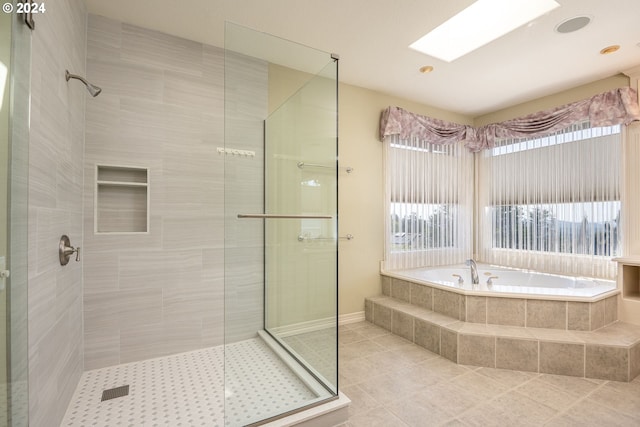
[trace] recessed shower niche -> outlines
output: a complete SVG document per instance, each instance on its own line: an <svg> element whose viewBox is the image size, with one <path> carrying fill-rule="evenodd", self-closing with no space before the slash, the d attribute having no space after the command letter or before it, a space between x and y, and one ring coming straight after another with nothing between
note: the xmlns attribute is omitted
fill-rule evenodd
<svg viewBox="0 0 640 427"><path fill-rule="evenodd" d="M95 212L95 220L94 229L95 233L147 233L149 221L149 194L148 169L140 167L117 166L107 165L96 165Z"/></svg>

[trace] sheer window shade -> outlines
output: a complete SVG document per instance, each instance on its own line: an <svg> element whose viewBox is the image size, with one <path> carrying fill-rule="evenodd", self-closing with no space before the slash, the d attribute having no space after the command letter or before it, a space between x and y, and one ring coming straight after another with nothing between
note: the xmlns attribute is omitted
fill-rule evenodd
<svg viewBox="0 0 640 427"><path fill-rule="evenodd" d="M615 265L609 259L617 254L619 245L621 140L620 126L590 128L588 123L581 123L550 136L538 138L502 140L497 142L494 148L481 153L479 159L479 188L481 259L489 263L568 274L611 278L615 276Z"/></svg>
<svg viewBox="0 0 640 427"><path fill-rule="evenodd" d="M423 266L460 263L470 256L472 240L472 209L473 155L460 143L435 144L413 137L404 140L398 135L391 135L384 139L386 194L386 242L385 269L413 268Z"/></svg>

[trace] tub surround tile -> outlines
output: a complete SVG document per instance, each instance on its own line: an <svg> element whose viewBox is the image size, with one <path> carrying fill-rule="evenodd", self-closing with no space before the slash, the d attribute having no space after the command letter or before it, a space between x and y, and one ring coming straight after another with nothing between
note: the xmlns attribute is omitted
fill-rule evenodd
<svg viewBox="0 0 640 427"><path fill-rule="evenodd" d="M538 372L538 351L539 343L535 340L525 340L496 337L496 368L523 371Z"/></svg>
<svg viewBox="0 0 640 427"><path fill-rule="evenodd" d="M392 309L379 304L374 303L373 314L374 324L383 328L387 330L391 331L392 327Z"/></svg>
<svg viewBox="0 0 640 427"><path fill-rule="evenodd" d="M605 300L601 300L591 304L591 330L595 330L600 328L605 325Z"/></svg>
<svg viewBox="0 0 640 427"><path fill-rule="evenodd" d="M441 354L440 345L441 336L440 334L441 330L439 326L433 324L416 318L415 323L415 343L420 346L425 348L430 351L437 354Z"/></svg>
<svg viewBox="0 0 640 427"><path fill-rule="evenodd" d="M481 366L493 368L495 367L496 351L496 338L492 336L485 336L460 334L458 338L458 363L465 365Z"/></svg>
<svg viewBox="0 0 640 427"><path fill-rule="evenodd" d="M640 378L640 342L631 348L629 357L630 359L630 380L636 378Z"/></svg>
<svg viewBox="0 0 640 427"><path fill-rule="evenodd" d="M391 284L393 279L391 277L382 275L381 277L381 281L382 295L389 296L391 296Z"/></svg>
<svg viewBox="0 0 640 427"><path fill-rule="evenodd" d="M604 322L605 325L608 325L618 320L618 295L605 299Z"/></svg>
<svg viewBox="0 0 640 427"><path fill-rule="evenodd" d="M391 285L391 297L402 301L409 302L412 300L410 294L411 290L409 282L402 280L393 278Z"/></svg>
<svg viewBox="0 0 640 427"><path fill-rule="evenodd" d="M540 346L539 371L542 373L583 377L585 376L585 365L584 361L585 355L585 346L582 344L572 344L548 342L541 341Z"/></svg>
<svg viewBox="0 0 640 427"><path fill-rule="evenodd" d="M369 322L374 323L373 314L373 309L374 303L368 299L366 299L365 302L365 320Z"/></svg>
<svg viewBox="0 0 640 427"><path fill-rule="evenodd" d="M531 300L527 300L527 314L526 327L560 329L567 329L567 303L563 301Z"/></svg>
<svg viewBox="0 0 640 427"><path fill-rule="evenodd" d="M466 321L476 323L487 323L487 297L471 296L466 296Z"/></svg>
<svg viewBox="0 0 640 427"><path fill-rule="evenodd" d="M456 363L458 363L458 334L446 328L442 328L440 338L440 354L447 359Z"/></svg>
<svg viewBox="0 0 640 427"><path fill-rule="evenodd" d="M460 300L464 297L460 294L433 288L433 310L437 312L456 319L460 319L461 315L460 311L461 305Z"/></svg>
<svg viewBox="0 0 640 427"><path fill-rule="evenodd" d="M498 370L541 373L552 378L556 375L596 378L586 382L597 385L599 380L630 381L640 374L640 327L622 322L617 322L594 331L582 331L562 329L525 327L467 322L390 297L382 296L367 299L365 305L372 304L374 321L380 308L387 308L391 315L382 309L383 320L378 319L385 329L393 332L436 354L461 365L481 366ZM566 302L562 303L566 308L564 321L569 322L569 309L576 320L573 324L584 326L586 305L569 306ZM477 306L478 300L472 300L464 307L472 310ZM557 306L544 305L541 309L553 313ZM516 304L524 302L521 298Z"/></svg>
<svg viewBox="0 0 640 427"><path fill-rule="evenodd" d="M525 326L525 299L499 298L487 297L487 323L500 325L521 326Z"/></svg>
<svg viewBox="0 0 640 427"><path fill-rule="evenodd" d="M411 303L418 306L429 310L433 310L433 288L419 284L411 283Z"/></svg>
<svg viewBox="0 0 640 427"><path fill-rule="evenodd" d="M586 377L610 380L621 381L629 381L629 349L621 347L586 345L585 356L585 373Z"/></svg>
<svg viewBox="0 0 640 427"><path fill-rule="evenodd" d="M567 327L569 330L586 331L590 331L590 303L574 302L571 301L567 303Z"/></svg>
<svg viewBox="0 0 640 427"><path fill-rule="evenodd" d="M409 314L406 314L400 311L393 310L392 313L391 331L395 334L400 336L412 342L413 342L414 338L414 317Z"/></svg>

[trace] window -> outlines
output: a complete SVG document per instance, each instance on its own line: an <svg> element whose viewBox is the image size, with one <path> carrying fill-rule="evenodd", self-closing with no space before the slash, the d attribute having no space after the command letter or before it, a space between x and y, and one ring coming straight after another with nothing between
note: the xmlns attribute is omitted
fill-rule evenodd
<svg viewBox="0 0 640 427"><path fill-rule="evenodd" d="M482 258L489 262L517 267L569 274L581 274L599 277L614 277L616 267L608 260L619 253L620 209L619 167L621 159L621 126L592 128L586 122L547 137L527 139L505 140L480 155L480 198L482 205Z"/></svg>
<svg viewBox="0 0 640 427"><path fill-rule="evenodd" d="M403 141L396 135L385 138L385 159L387 218L387 229L385 268L391 269L459 263L471 255L472 230L472 205L473 155L461 144L430 144L415 138Z"/></svg>

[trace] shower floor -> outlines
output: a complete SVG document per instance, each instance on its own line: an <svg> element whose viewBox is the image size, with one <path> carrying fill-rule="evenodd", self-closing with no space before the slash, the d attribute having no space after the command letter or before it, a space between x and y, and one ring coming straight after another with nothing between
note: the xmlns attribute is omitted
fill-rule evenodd
<svg viewBox="0 0 640 427"><path fill-rule="evenodd" d="M259 337L246 341L153 359L120 365L84 372L61 425L70 427L111 426L240 426L249 424L320 399ZM101 402L102 391L129 384L129 395Z"/></svg>

